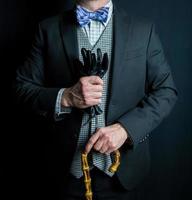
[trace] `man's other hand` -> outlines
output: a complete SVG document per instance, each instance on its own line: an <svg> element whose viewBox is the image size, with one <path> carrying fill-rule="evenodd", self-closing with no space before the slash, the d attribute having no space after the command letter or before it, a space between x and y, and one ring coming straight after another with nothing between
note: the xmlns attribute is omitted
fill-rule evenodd
<svg viewBox="0 0 192 200"><path fill-rule="evenodd" d="M88 153L90 152L92 148L97 151L101 152L99 153L109 154L113 152L118 149L124 144L128 137L128 135L126 131L122 126L120 123L116 123L116 124L101 128L97 129L96 133L90 138L85 148L85 152Z"/></svg>

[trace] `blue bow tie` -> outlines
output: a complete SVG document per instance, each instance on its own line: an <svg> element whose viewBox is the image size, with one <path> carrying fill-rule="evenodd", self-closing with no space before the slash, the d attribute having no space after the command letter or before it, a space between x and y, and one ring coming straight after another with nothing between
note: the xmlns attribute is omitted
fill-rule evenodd
<svg viewBox="0 0 192 200"><path fill-rule="evenodd" d="M83 27L89 24L91 21L92 20L98 21L102 23L106 23L108 18L109 8L110 7L103 7L100 9L94 12L90 12L85 9L82 7L78 5L76 9L76 12L77 20L80 26Z"/></svg>

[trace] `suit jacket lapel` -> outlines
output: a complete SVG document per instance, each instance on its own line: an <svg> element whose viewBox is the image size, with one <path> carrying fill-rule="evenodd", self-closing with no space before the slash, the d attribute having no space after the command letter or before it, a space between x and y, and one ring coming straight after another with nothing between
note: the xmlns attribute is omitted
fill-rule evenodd
<svg viewBox="0 0 192 200"><path fill-rule="evenodd" d="M110 123L113 116L114 111L114 107L116 107L116 102L118 97L116 94L116 90L117 92L120 88L119 87L119 83L121 79L121 71L123 67L124 58L125 52L125 48L128 44L128 37L130 30L130 22L129 18L125 17L123 13L114 6L114 18L113 23L114 21L113 28L114 32L113 33L113 43L112 62L112 66L111 64L112 70L112 75L111 88L109 88L109 99L108 110L111 111L106 113L106 119L107 123ZM125 21L126 18L126 23Z"/></svg>
<svg viewBox="0 0 192 200"><path fill-rule="evenodd" d="M69 67L71 71L73 79L74 78L78 78L77 75L75 67L74 62L75 59L79 58L78 48L77 31L77 24L74 10L70 10L70 11L65 12L62 17L62 19L60 25L61 35L65 52L68 59Z"/></svg>

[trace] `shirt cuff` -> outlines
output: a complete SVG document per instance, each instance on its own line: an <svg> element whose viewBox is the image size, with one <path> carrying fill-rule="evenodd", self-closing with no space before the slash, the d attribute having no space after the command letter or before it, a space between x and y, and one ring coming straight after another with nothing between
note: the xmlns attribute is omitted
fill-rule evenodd
<svg viewBox="0 0 192 200"><path fill-rule="evenodd" d="M59 90L56 101L55 110L55 120L59 120L63 118L63 116L62 118L63 114L71 113L72 108L70 107L63 107L61 104L62 96L65 90L65 88L63 88Z"/></svg>

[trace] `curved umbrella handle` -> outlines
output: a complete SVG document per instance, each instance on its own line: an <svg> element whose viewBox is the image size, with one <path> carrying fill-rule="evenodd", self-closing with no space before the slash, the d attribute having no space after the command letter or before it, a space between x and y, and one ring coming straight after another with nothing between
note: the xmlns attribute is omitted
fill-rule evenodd
<svg viewBox="0 0 192 200"><path fill-rule="evenodd" d="M84 182L86 190L85 194L86 200L92 200L93 195L91 185L90 168L89 169L88 158L88 154L86 153L82 153L81 155L82 165L82 169L84 177ZM114 161L110 167L109 170L111 173L115 173L117 171L120 164L120 154L119 150L116 150L114 153Z"/></svg>
<svg viewBox="0 0 192 200"><path fill-rule="evenodd" d="M120 154L119 150L115 150L117 151L114 151L114 161L110 167L109 170L111 173L115 173L118 169L118 168L120 165Z"/></svg>

